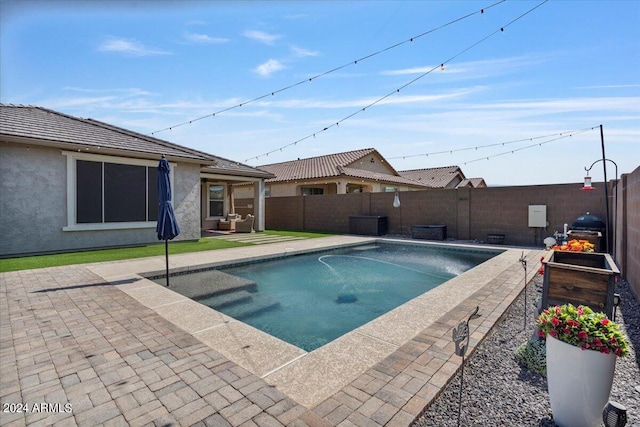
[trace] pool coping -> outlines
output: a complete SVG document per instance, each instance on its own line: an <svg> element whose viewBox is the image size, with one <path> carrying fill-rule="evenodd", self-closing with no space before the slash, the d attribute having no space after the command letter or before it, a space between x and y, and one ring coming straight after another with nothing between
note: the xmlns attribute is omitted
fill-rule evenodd
<svg viewBox="0 0 640 427"><path fill-rule="evenodd" d="M480 245L443 243L448 246L485 250L496 249L505 251L477 267L410 301L322 347L309 353L189 299L144 277L151 272L162 270L161 258L134 260L89 266L91 270L163 317L297 401L322 417L334 420L348 408L351 415L384 417L386 404L396 408L394 417L415 418L459 367L459 358L453 353L452 328L472 311L474 300L479 305L483 316L475 327L471 326L470 353L523 289L523 274L519 260L524 254L531 267L527 281L535 274L541 250ZM187 271L195 265L200 267L225 264L239 259L256 261L267 258L379 241L390 241L426 245L443 245L439 243L355 236L336 236L327 238L303 240L197 254L171 255L171 271ZM409 374L403 372L384 381L380 376L380 368L393 361L393 366L406 359L407 349L423 348L428 343L427 349L411 361L427 362L426 368ZM500 291L501 300L495 300L495 289ZM400 387L398 378L407 379ZM390 396L388 403L379 397ZM215 263L210 259L218 254ZM413 390L421 382L420 390ZM375 406L377 412L369 414ZM389 394L388 387L395 391Z"/></svg>

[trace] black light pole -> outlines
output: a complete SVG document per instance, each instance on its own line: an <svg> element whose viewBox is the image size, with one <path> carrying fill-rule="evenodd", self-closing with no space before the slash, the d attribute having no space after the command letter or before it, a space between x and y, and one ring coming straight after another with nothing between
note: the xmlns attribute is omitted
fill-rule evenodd
<svg viewBox="0 0 640 427"><path fill-rule="evenodd" d="M617 223L617 195L618 191L617 187L618 183L618 168L616 163L612 160L605 158L594 161L589 168L585 167L588 176L589 172L596 163L601 162L605 165L605 171L606 169L606 162L611 162L615 167L615 196L613 202L615 206L614 217L614 226L612 243L613 249L612 251L609 244L609 224L610 220L609 207L608 184L606 180L606 172L605 175L605 194L606 216L606 234L607 252L612 254L615 261L616 253ZM582 190L592 190L595 188L585 182L586 183Z"/></svg>
<svg viewBox="0 0 640 427"><path fill-rule="evenodd" d="M607 172L606 163L605 146L603 132L603 127L601 123L600 128L601 143L602 151L602 157L605 188L606 214L606 220L607 218L606 227L606 234L607 252L610 253L612 252L609 244L610 238L609 228L610 226L609 200L608 193L608 189Z"/></svg>

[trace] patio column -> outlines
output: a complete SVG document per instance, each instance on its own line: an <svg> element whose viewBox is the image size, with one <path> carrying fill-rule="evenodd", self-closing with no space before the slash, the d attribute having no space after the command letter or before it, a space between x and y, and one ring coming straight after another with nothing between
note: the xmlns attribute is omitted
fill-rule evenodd
<svg viewBox="0 0 640 427"><path fill-rule="evenodd" d="M254 182L253 186L254 188L254 214L255 218L254 223L254 231L265 231L265 190L264 179L260 179L259 181Z"/></svg>

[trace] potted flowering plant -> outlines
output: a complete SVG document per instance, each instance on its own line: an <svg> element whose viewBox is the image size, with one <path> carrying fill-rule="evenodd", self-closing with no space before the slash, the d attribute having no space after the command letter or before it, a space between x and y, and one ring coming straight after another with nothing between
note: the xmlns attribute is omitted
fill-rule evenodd
<svg viewBox="0 0 640 427"><path fill-rule="evenodd" d="M585 350L594 350L606 354L612 353L618 356L625 356L628 352L628 343L624 334L620 329L618 324L608 319L604 313L595 312L587 306L580 306L576 307L571 304L566 304L543 310L537 319L538 335L542 337L548 335L561 341Z"/></svg>
<svg viewBox="0 0 640 427"><path fill-rule="evenodd" d="M579 252L587 252L589 253L594 252L595 245L587 240L579 239L573 239L569 241L564 245L556 245L551 249L556 250L568 251Z"/></svg>
<svg viewBox="0 0 640 427"><path fill-rule="evenodd" d="M604 313L595 312L587 306L575 306L571 304L554 306L542 311L537 320L538 334L546 339L546 362L548 387L554 422L562 427L583 426L600 426L602 409L608 400L613 380L616 358L624 356L628 353L628 340L619 325L607 318Z"/></svg>

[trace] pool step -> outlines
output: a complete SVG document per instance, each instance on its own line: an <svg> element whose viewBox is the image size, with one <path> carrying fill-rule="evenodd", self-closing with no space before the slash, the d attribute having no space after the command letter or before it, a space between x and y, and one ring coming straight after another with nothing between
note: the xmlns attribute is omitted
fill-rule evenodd
<svg viewBox="0 0 640 427"><path fill-rule="evenodd" d="M252 301L252 294L244 290L240 290L240 291L224 293L203 298L198 298L195 300L216 310L219 310L223 308L239 304L248 303Z"/></svg>
<svg viewBox="0 0 640 427"><path fill-rule="evenodd" d="M209 270L200 272L188 274L172 276L170 280L171 290L189 298L199 300L224 294L240 291L255 291L257 287L256 283L252 281L216 270Z"/></svg>
<svg viewBox="0 0 640 427"><path fill-rule="evenodd" d="M253 294L250 302L225 307L221 311L230 316L238 320L243 320L249 317L279 308L280 302L274 298L267 295Z"/></svg>

